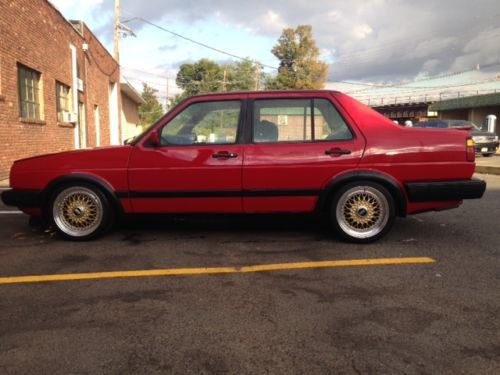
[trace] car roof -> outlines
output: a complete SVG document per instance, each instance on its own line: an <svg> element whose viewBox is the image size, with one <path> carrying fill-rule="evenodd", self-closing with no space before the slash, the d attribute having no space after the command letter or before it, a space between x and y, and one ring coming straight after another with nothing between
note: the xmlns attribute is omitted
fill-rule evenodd
<svg viewBox="0 0 500 375"><path fill-rule="evenodd" d="M281 94L287 94L294 95L304 93L302 94L321 93L340 93L339 91L333 90L312 90L265 90L257 91L253 90L243 91L221 92L209 93L198 94L194 96L190 97L191 98L209 97L216 96L230 96L253 95L258 95Z"/></svg>

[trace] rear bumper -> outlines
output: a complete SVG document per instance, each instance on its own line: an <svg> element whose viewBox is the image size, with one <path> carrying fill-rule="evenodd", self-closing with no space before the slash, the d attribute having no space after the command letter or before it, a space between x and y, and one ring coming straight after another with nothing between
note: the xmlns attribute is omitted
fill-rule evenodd
<svg viewBox="0 0 500 375"><path fill-rule="evenodd" d="M475 146L475 152L477 153L481 153L483 149L484 149L488 150L483 152L496 152L499 146L499 142L497 141L494 142L480 143L475 143L474 148Z"/></svg>
<svg viewBox="0 0 500 375"><path fill-rule="evenodd" d="M5 191L1 194L1 198L4 204L8 206L14 206L20 208L37 208L41 207L41 195L40 191L30 190L11 190L13 189Z"/></svg>
<svg viewBox="0 0 500 375"><path fill-rule="evenodd" d="M483 197L486 187L486 182L479 179L473 179L469 180L450 181L430 182L410 182L405 184L408 196L410 202L428 202L451 201L457 201L465 199L475 199Z"/></svg>

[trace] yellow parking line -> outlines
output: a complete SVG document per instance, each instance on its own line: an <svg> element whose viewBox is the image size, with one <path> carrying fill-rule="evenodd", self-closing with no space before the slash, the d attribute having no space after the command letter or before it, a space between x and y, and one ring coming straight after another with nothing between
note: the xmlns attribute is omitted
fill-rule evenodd
<svg viewBox="0 0 500 375"><path fill-rule="evenodd" d="M45 282L80 280L122 278L166 276L197 275L244 273L271 271L275 271L301 269L343 267L360 266L390 265L407 264L418 264L435 263L434 259L427 257L411 257L407 258L389 258L367 259L324 261L313 262L285 263L257 265L238 267L187 268L162 269L127 271L120 271L89 273L61 274L47 275L0 277L0 284L34 283Z"/></svg>

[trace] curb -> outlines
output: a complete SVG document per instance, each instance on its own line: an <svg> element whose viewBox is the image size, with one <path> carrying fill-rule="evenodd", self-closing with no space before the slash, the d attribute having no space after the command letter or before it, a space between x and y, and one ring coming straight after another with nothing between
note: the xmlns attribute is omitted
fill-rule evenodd
<svg viewBox="0 0 500 375"><path fill-rule="evenodd" d="M485 174L500 175L500 167L492 166L488 166L476 165L475 169L475 173Z"/></svg>

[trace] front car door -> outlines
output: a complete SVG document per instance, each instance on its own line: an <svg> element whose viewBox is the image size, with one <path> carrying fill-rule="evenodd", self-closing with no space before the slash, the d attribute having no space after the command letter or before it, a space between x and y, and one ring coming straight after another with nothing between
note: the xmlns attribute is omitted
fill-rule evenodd
<svg viewBox="0 0 500 375"><path fill-rule="evenodd" d="M147 139L134 146L129 163L129 176L130 200L133 212L166 213L199 213L208 212L221 213L242 212L241 185L242 163L242 147L238 142L238 130L240 125L243 102L239 100L228 100L198 101L194 100L186 106L164 125L154 131L159 133L160 144L153 147Z"/></svg>
<svg viewBox="0 0 500 375"><path fill-rule="evenodd" d="M243 169L244 212L306 212L314 210L321 191L334 176L346 170L354 169L360 160L365 144L364 138L345 120L345 116L337 109L328 93L324 95L304 93L302 97L290 97L273 95L268 98L254 97L252 113L248 121L252 124L251 144L246 145Z"/></svg>

